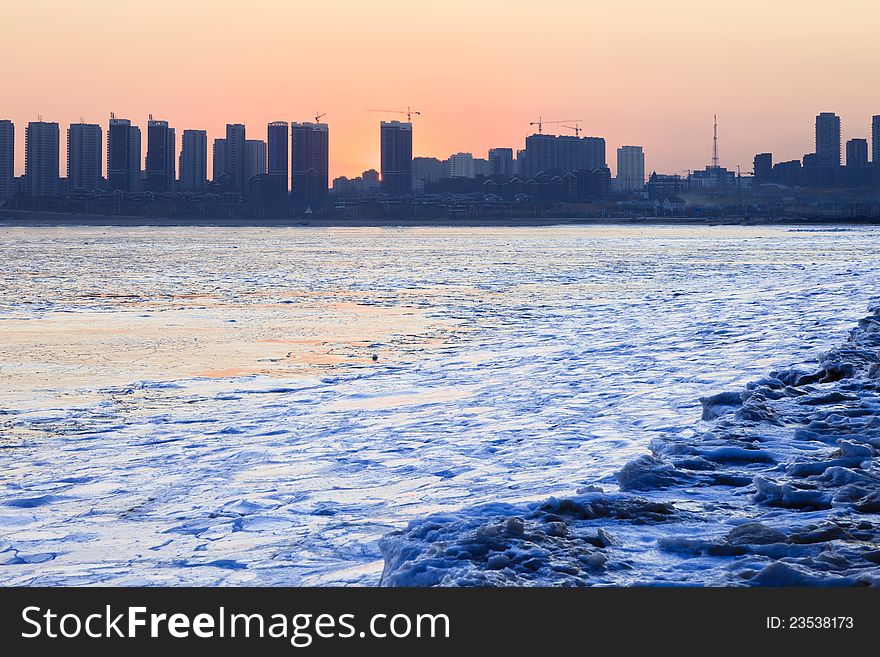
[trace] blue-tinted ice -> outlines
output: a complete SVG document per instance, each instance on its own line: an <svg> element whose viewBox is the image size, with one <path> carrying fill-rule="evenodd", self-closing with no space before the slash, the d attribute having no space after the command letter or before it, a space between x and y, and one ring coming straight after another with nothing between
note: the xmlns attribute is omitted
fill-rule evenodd
<svg viewBox="0 0 880 657"><path fill-rule="evenodd" d="M74 584L378 584L390 584L489 581L516 583L741 583L795 579L787 569L828 582L857 581L854 537L838 544L792 541L849 513L848 535L858 537L872 516L855 509L871 469L854 467L867 445L858 423L874 412L868 376L784 384L807 394L771 399L779 390L761 383L767 406L738 398L747 383L794 366L808 376L822 369L819 361L861 317L880 283L880 232L869 228L839 231L714 227L562 227L525 229L262 229L0 228L0 584ZM422 580L401 556L422 559L437 547L432 536L452 547ZM509 555L460 546L472 535L520 546ZM416 535L433 512L450 518L435 535ZM285 358L304 344L321 346L320 358ZM416 529L385 542L386 563L378 541L416 521ZM830 413L811 428L793 417ZM830 564L825 574L796 560L806 558ZM764 541L763 554L730 543ZM837 464L817 474L810 460ZM533 547L523 536L545 534ZM724 428L713 444L704 434Z"/></svg>
<svg viewBox="0 0 880 657"><path fill-rule="evenodd" d="M663 584L668 585L784 585L823 586L880 585L880 461L880 306L875 306L841 346L828 352L808 367L775 370L737 394L723 393L702 399L705 418L713 421L692 437L665 435L651 441L651 454L636 457L615 474L621 493L607 495L598 488L573 496L524 505L489 504L412 522L406 530L389 535L381 542L386 561L383 584L391 586L471 586Z"/></svg>

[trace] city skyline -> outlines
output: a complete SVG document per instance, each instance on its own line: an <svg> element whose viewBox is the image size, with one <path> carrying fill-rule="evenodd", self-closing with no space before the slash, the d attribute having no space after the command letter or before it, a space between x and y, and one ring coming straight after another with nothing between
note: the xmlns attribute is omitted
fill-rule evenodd
<svg viewBox="0 0 880 657"><path fill-rule="evenodd" d="M605 136L610 153L622 145L643 144L651 169L680 172L710 159L711 115L719 114L721 164L748 167L754 153L770 148L780 160L799 158L807 148L802 133L819 111L834 111L842 118L843 140L870 138L870 120L880 100L870 81L878 46L871 27L880 10L869 2L850 0L822 14L822 3L781 1L770 6L746 0L722 20L695 2L650 3L625 1L610 8L596 3L548 2L538 11L532 6L486 2L475 8L455 1L431 10L397 2L324 4L323 8L257 0L244 11L229 2L173 4L158 1L155 12L89 0L73 6L52 2L39 15L30 3L12 2L4 17L9 29L0 53L8 62L27 56L27 65L7 69L4 115L20 126L40 115L63 126L84 119L103 125L110 110L144 127L151 112L178 129L206 129L210 140L222 136L226 122L253 126L249 135L265 141L265 126L273 120L306 121L320 111L333 126L330 178L381 166L374 145L378 117L364 111L370 107L418 108L413 147L415 156L470 152L484 156L489 148L521 144L535 119L580 116L585 133ZM16 132L16 174L23 173L23 133ZM821 36L827 48L803 50L802 43ZM240 36L236 48L220 47L235 29ZM129 55L119 59L105 56L124 47ZM45 13L40 30L24 29ZM316 26L314 30L290 32L300 23ZM797 65L779 69L796 51ZM449 49L451 34L466 47ZM152 46L157 35L166 48ZM144 29L124 30L126 23Z"/></svg>
<svg viewBox="0 0 880 657"><path fill-rule="evenodd" d="M100 178L102 171L110 190L133 191L142 186L145 191L202 190L204 185L183 179L184 142L176 143L177 128L148 114L145 140L137 123L110 112L105 139L100 125L81 121L61 130L62 125L42 118L25 123L25 130L15 130L15 123L0 116L4 128L2 140L8 156L9 143L24 131L23 147L15 146L15 161L23 150L26 170L16 173L16 177L27 173L27 126L34 124L58 127L57 146L59 179L68 179L68 189L90 189L78 183L83 173L70 167L75 163L81 170L83 158L99 158L103 164L85 174L88 179ZM231 181L233 192L246 193L247 181L256 174L273 174L268 182L279 194L286 180L288 191L302 199L304 186L328 190L334 177L328 123L270 121L266 126L267 139L252 139L253 130L242 124L226 124L224 137L213 138L213 155L207 151L208 131L186 128L181 133L200 136L206 142L198 164L190 159L190 168L198 166L205 183L218 180L221 173L237 171ZM530 178L560 162L562 171L607 167L613 178L639 178L621 167L621 159L638 150L636 169L645 181L650 173L700 175L700 162L681 171L664 171L647 160L644 146L627 144L609 149L603 136L578 135L584 129L577 127L574 135L534 132L523 139L525 149L498 146L488 149L486 159L478 153L455 151L446 158L414 154L412 146L416 132L413 121L380 120L377 147L382 171L386 126L408 126L407 154L411 160L447 163L453 167L442 175L456 177L455 167L463 165L468 172L464 177L519 174ZM824 168L880 162L880 115L874 114L867 123L867 137L845 138L840 116L833 112L821 112L815 115L812 148L789 160L773 149L761 151L751 158L751 163L719 166L729 172L755 173L760 182L758 158L768 154L771 169L777 163L799 162ZM311 170L313 159L318 179L308 181L288 170L293 155L305 164L305 170ZM297 134L310 135L316 130L323 135L316 144L296 148ZM87 151L72 138L83 133L90 128ZM113 140L120 130L124 130L126 138ZM529 150L534 155L526 162L521 159ZM632 189L632 181L623 183L622 189ZM237 148L226 148L232 137ZM713 159L706 172L719 165ZM158 159L156 144L162 144ZM160 138L155 137L156 130L162 130ZM413 169L409 169L414 178L419 177ZM241 157L243 166L234 164ZM156 183L157 174L164 182ZM630 160L623 167L634 166Z"/></svg>

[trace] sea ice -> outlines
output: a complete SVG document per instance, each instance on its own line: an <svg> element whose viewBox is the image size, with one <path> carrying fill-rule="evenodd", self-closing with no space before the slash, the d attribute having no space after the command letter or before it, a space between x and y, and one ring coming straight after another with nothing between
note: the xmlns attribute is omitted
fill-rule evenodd
<svg viewBox="0 0 880 657"><path fill-rule="evenodd" d="M703 420L711 423L711 430L684 439L679 436L654 439L651 453L631 460L616 473L621 495L597 495L516 506L488 505L411 522L407 529L389 534L380 544L386 561L381 583L388 586L557 585L577 586L616 583L677 583L770 586L880 585L880 526L872 516L880 510L880 464L876 445L880 416L880 307L874 306L851 332L845 345L821 356L812 370L792 369L774 372L738 393L726 393L702 398ZM588 532L615 537L611 541L586 541ZM629 491L656 495L657 502L629 495ZM645 554L645 539L650 539L655 557ZM735 519L739 522L724 534L717 531ZM818 444L807 452L804 441ZM649 532L635 529L649 524Z"/></svg>

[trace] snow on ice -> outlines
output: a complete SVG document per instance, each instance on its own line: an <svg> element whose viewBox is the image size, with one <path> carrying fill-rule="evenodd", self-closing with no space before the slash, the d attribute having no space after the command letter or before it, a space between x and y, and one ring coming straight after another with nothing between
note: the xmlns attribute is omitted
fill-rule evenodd
<svg viewBox="0 0 880 657"><path fill-rule="evenodd" d="M615 474L621 493L610 495L597 492L520 506L489 504L412 522L407 529L387 535L381 544L386 563L381 582L387 586L582 585L613 584L810 585L880 585L880 398L880 304L857 325L845 343L821 356L812 368L774 371L737 393L727 392L701 399L704 418L713 425L690 438L664 437L651 442L651 454L634 458Z"/></svg>
<svg viewBox="0 0 880 657"><path fill-rule="evenodd" d="M781 227L592 227L534 228L307 229L191 228L0 228L0 585L314 585L437 584L724 584L873 581L876 470L871 466L876 413L868 322L850 343L818 361L853 325L880 285L880 230L868 227L829 232ZM799 365L767 376L770 370L788 362Z"/></svg>

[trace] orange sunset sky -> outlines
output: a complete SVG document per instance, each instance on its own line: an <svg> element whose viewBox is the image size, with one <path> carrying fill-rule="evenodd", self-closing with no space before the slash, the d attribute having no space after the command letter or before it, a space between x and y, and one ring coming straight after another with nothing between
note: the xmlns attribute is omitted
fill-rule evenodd
<svg viewBox="0 0 880 657"><path fill-rule="evenodd" d="M720 4L698 0L551 0L345 1L237 0L66 1L4 0L0 16L2 76L0 116L16 122L16 168L24 169L24 125L38 116L61 123L64 153L67 124L81 119L106 125L111 110L144 126L149 112L178 128L207 128L210 139L222 135L227 122L246 122L249 138L265 139L267 121L310 120L319 109L331 128L331 176L352 175L379 165L378 120L388 118L365 109L414 107L423 113L414 120L414 154L444 157L463 150L484 158L490 146L522 147L533 119L583 119L584 134L606 137L608 162L614 171L616 147L626 143L645 146L647 170L678 171L705 166L711 158L712 114L718 113L721 165L750 171L753 154L769 149L777 160L798 158L812 150L814 116L821 111L834 111L842 116L844 139L869 136L870 116L880 113L880 4L875 0L742 0Z"/></svg>

